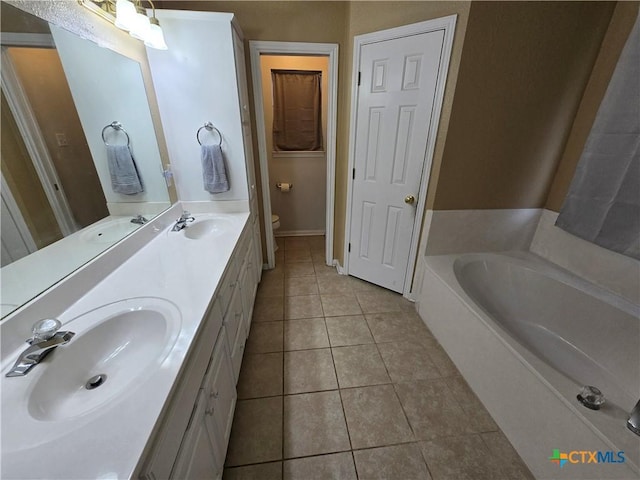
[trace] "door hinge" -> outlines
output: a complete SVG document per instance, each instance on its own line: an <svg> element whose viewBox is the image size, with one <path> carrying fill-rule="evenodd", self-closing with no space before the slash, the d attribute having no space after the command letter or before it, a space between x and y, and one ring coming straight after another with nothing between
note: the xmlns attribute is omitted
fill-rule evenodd
<svg viewBox="0 0 640 480"><path fill-rule="evenodd" d="M360 86L361 84L361 72L358 72L357 86Z"/></svg>
<svg viewBox="0 0 640 480"><path fill-rule="evenodd" d="M349 243L348 246L348 251L350 254L351 250L351 243Z"/></svg>
<svg viewBox="0 0 640 480"><path fill-rule="evenodd" d="M352 173L352 179L355 179L355 168L353 168Z"/></svg>

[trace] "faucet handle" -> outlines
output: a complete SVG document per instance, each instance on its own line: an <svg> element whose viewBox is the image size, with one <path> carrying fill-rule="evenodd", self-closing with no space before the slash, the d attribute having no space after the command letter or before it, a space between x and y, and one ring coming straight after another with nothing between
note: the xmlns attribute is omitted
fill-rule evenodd
<svg viewBox="0 0 640 480"><path fill-rule="evenodd" d="M45 341L49 339L55 335L57 331L61 328L62 324L59 320L55 319L42 319L35 323L32 328L33 338L32 336L31 342L38 342Z"/></svg>

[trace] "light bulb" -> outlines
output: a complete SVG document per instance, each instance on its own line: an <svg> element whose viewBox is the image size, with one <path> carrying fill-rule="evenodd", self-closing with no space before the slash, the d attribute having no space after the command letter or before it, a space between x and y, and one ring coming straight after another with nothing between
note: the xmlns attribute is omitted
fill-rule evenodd
<svg viewBox="0 0 640 480"><path fill-rule="evenodd" d="M115 26L126 31L130 30L136 14L136 9L134 5L131 1L127 0L117 0L116 7L116 18L115 22Z"/></svg>
<svg viewBox="0 0 640 480"><path fill-rule="evenodd" d="M136 14L135 16L129 32L131 36L140 40L145 40L147 36L150 29L150 25L149 18L147 17L145 9L141 7L136 7Z"/></svg>
<svg viewBox="0 0 640 480"><path fill-rule="evenodd" d="M167 50L168 48L165 41L162 29L156 17L152 17L150 20L150 27L147 36L144 41L145 45L151 48L163 50Z"/></svg>

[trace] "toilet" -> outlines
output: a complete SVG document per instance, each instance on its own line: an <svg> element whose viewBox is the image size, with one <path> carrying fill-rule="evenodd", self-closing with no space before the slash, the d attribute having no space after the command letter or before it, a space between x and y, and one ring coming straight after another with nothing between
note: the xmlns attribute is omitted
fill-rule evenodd
<svg viewBox="0 0 640 480"><path fill-rule="evenodd" d="M275 232L280 226L279 216L276 214L272 214L271 218L272 222L273 238L274 252L278 250L278 246L275 237Z"/></svg>

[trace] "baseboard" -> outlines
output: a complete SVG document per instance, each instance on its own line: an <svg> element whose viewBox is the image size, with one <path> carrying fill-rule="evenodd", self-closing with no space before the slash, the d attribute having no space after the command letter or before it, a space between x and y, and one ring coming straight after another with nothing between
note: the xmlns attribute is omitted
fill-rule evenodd
<svg viewBox="0 0 640 480"><path fill-rule="evenodd" d="M276 234L275 233L276 238L279 237L314 236L321 236L325 235L325 230L308 230L286 231L282 231L278 230Z"/></svg>

